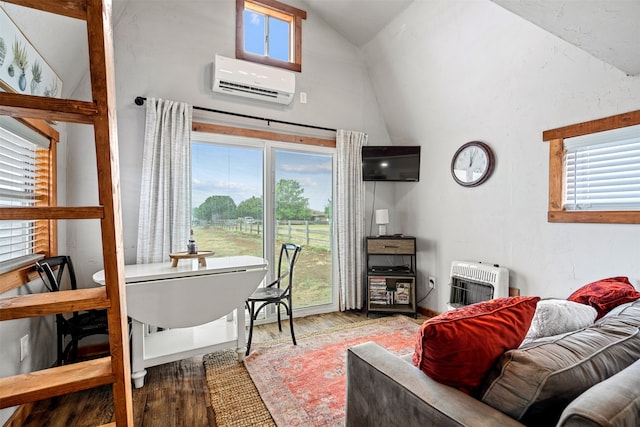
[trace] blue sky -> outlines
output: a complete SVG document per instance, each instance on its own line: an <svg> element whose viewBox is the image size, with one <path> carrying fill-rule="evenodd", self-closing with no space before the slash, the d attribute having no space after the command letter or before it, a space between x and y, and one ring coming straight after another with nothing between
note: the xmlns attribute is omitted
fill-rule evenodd
<svg viewBox="0 0 640 427"><path fill-rule="evenodd" d="M245 51L261 55L265 55L264 37L265 31L265 15L260 14L249 10L244 10L244 17L245 41ZM269 17L269 56L283 61L289 61L289 24L285 21L273 17Z"/></svg>
<svg viewBox="0 0 640 427"><path fill-rule="evenodd" d="M197 207L208 197L214 195L229 195L237 204L253 196L261 197L263 189L263 157L262 150L258 148L240 147L221 145L192 143L192 207ZM304 190L303 196L309 199L309 207L314 210L323 211L332 193L332 160L330 155L276 150L275 180L288 179L296 180Z"/></svg>

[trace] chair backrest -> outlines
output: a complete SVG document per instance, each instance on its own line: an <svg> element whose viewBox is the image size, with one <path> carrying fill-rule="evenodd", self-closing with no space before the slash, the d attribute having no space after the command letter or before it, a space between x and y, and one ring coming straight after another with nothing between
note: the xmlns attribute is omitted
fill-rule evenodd
<svg viewBox="0 0 640 427"><path fill-rule="evenodd" d="M60 286L62 285L62 281L65 269L67 270L69 277L71 289L77 289L76 277L70 257L65 255L47 258L36 262L35 266L37 271L43 282L49 291L54 292L60 291ZM57 267L57 272L53 272Z"/></svg>
<svg viewBox="0 0 640 427"><path fill-rule="evenodd" d="M287 284L287 289L290 290L293 282L293 271L299 255L302 249L300 245L289 243L282 243L278 262L277 279L277 287L280 288L283 280L288 277Z"/></svg>

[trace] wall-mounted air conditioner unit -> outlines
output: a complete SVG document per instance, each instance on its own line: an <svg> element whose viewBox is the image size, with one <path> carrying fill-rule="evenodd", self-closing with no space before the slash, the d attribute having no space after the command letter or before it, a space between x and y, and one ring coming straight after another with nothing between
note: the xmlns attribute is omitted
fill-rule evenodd
<svg viewBox="0 0 640 427"><path fill-rule="evenodd" d="M213 67L213 80L212 91L282 104L289 104L293 99L295 92L295 76L293 72L250 62L216 55Z"/></svg>

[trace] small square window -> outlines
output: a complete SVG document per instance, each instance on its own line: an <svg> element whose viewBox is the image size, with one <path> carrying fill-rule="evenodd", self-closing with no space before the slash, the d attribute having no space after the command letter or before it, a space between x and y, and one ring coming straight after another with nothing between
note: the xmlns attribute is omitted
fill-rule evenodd
<svg viewBox="0 0 640 427"><path fill-rule="evenodd" d="M242 59L301 72L301 20L306 18L306 12L278 2L274 0L237 0L236 51L236 58Z"/></svg>

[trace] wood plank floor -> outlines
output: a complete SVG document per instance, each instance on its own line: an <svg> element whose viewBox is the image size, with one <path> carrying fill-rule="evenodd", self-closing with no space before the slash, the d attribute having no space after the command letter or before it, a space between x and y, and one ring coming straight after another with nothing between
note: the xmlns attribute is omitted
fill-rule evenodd
<svg viewBox="0 0 640 427"><path fill-rule="evenodd" d="M134 427L203 427L216 426L214 414L207 411L205 374L202 357L195 357L154 367L148 368L144 388L133 390ZM110 422L113 412L110 385L37 402L22 427L91 427ZM341 313L337 312L294 319L296 336L366 319L363 314L354 312ZM289 337L288 321L283 323L283 333L279 332L276 323L256 326L254 330L254 343L269 341L284 336Z"/></svg>

